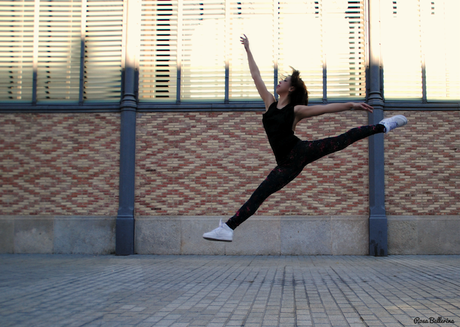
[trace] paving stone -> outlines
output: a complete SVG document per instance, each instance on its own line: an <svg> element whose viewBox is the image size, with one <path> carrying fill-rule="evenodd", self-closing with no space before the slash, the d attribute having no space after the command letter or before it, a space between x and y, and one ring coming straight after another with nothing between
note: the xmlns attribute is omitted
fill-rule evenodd
<svg viewBox="0 0 460 327"><path fill-rule="evenodd" d="M0 255L0 326L40 326L53 327L106 326L110 327L189 326L335 326L415 326L414 319L444 318L455 322L429 325L448 326L460 326L460 256L393 256L378 258L362 256L327 257L297 256L131 256L127 257L74 255Z"/></svg>

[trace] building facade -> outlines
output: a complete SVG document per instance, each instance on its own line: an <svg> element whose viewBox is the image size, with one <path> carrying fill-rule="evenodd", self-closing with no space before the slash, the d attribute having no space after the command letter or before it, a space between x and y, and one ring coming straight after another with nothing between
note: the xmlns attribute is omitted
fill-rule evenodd
<svg viewBox="0 0 460 327"><path fill-rule="evenodd" d="M460 55L460 39L451 32L458 30L460 8L456 1L229 1L51 1L4 1L1 6L13 14L2 18L0 128L1 183L0 188L0 253L180 254L351 255L424 254L460 254L460 154L459 131L454 127L460 120L460 69L455 59ZM410 124L387 135L376 135L307 166L299 178L268 199L255 215L236 230L234 242L227 244L204 241L201 235L234 214L276 164L261 126L263 104L258 100L238 38L244 31L249 37L264 79L273 90L280 75L289 73L290 64L300 70L310 92L311 104L347 101L366 101L375 107L374 113L349 112L312 118L300 124L296 132L300 138L312 140L339 134L352 127L372 123L395 114L405 114ZM303 23L308 34L308 43L298 39L298 32ZM411 28L399 29L409 22Z"/></svg>

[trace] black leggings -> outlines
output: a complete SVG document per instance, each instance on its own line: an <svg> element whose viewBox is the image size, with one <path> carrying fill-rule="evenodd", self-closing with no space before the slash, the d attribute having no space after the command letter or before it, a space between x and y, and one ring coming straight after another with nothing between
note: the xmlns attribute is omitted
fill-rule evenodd
<svg viewBox="0 0 460 327"><path fill-rule="evenodd" d="M280 190L298 176L306 165L327 155L344 149L348 146L355 142L375 134L384 132L384 126L379 124L354 128L343 134L338 136L314 141L299 141L295 146L284 163L278 165L267 177L254 192L250 198L226 223L230 228L234 229L255 213L265 200L274 193Z"/></svg>

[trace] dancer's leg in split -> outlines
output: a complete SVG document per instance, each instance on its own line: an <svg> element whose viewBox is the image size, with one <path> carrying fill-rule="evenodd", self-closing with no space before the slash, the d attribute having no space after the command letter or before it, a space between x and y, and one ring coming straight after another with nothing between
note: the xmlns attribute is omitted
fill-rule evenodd
<svg viewBox="0 0 460 327"><path fill-rule="evenodd" d="M305 165L321 158L322 157L344 149L350 145L358 141L378 133L385 133L385 128L382 124L373 125L363 126L351 129L345 133L337 136L309 142L308 147L308 153L303 157L306 161Z"/></svg>
<svg viewBox="0 0 460 327"><path fill-rule="evenodd" d="M309 141L299 142L291 153L287 164L275 168L255 191L250 198L226 223L232 229L234 229L255 213L262 203L271 195L281 189L298 176L306 165L324 156L344 149L348 146L355 142L375 134L384 132L384 125L371 125L354 128L343 134L338 136L310 142Z"/></svg>
<svg viewBox="0 0 460 327"><path fill-rule="evenodd" d="M327 155L343 149L355 142L378 133L387 133L393 129L407 124L407 120L403 115L398 115L383 120L378 124L354 128L343 134L338 136L311 142L307 141L300 142L294 147L285 163L274 169L267 178L256 190L247 202L238 210L236 214L225 223L221 222L219 227L210 232L204 234L203 237L208 240L225 241L231 242L233 237L233 230L257 211L261 204L272 194L281 189L294 179L302 170L306 165Z"/></svg>
<svg viewBox="0 0 460 327"><path fill-rule="evenodd" d="M280 190L298 176L304 167L299 160L296 165L277 166L267 177L253 193L247 202L237 211L235 215L226 222L227 226L234 230L238 226L255 213L265 200L271 195Z"/></svg>
<svg viewBox="0 0 460 327"><path fill-rule="evenodd" d="M210 232L204 234L203 237L208 240L231 242L233 237L233 230L240 224L253 215L264 201L272 194L280 190L297 176L302 170L304 166L300 160L292 161L285 165L277 166L267 177L253 193L249 200L238 210L236 214L225 223L220 222L219 227ZM304 142L300 142L295 146L297 147Z"/></svg>

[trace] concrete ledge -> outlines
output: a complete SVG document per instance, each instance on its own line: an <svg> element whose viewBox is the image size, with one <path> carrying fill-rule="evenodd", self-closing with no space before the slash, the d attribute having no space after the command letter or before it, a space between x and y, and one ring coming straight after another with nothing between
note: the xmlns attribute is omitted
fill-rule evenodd
<svg viewBox="0 0 460 327"><path fill-rule="evenodd" d="M388 242L389 254L460 254L460 220L460 216L388 216Z"/></svg>
<svg viewBox="0 0 460 327"><path fill-rule="evenodd" d="M110 254L115 252L115 227L116 217L94 216L0 216L0 253L54 253L77 254Z"/></svg>
<svg viewBox="0 0 460 327"><path fill-rule="evenodd" d="M116 217L56 217L54 220L54 253L62 253L71 254L75 253L84 254L107 254L114 253L115 249L115 231Z"/></svg>
<svg viewBox="0 0 460 327"><path fill-rule="evenodd" d="M211 242L202 239L202 234L217 227L220 218L225 221L228 217L207 217L203 216L191 217L157 216L153 217L136 217L136 227L135 252L141 254L204 254L227 255L368 255L369 229L368 217L330 216L253 216L237 229L232 243ZM393 255L406 254L460 254L460 215L456 216L388 216L388 253Z"/></svg>
<svg viewBox="0 0 460 327"><path fill-rule="evenodd" d="M228 217L200 216L156 216L152 217L137 217L135 227L135 252L139 254L192 254L215 255L368 255L368 217L328 216L253 216L236 230L233 243L210 242L203 239L202 234L217 227L219 220ZM115 250L115 231L116 217L84 216L0 216L0 253L114 254ZM460 254L460 215L456 216L388 216L388 251L389 255L414 254Z"/></svg>
<svg viewBox="0 0 460 327"><path fill-rule="evenodd" d="M210 242L203 239L202 234L217 227L220 219L225 221L226 217L207 217L203 216L189 217L157 216L153 217L136 217L135 252L139 254L195 254L238 255L368 255L368 217L324 216L253 216L235 231L233 243Z"/></svg>

